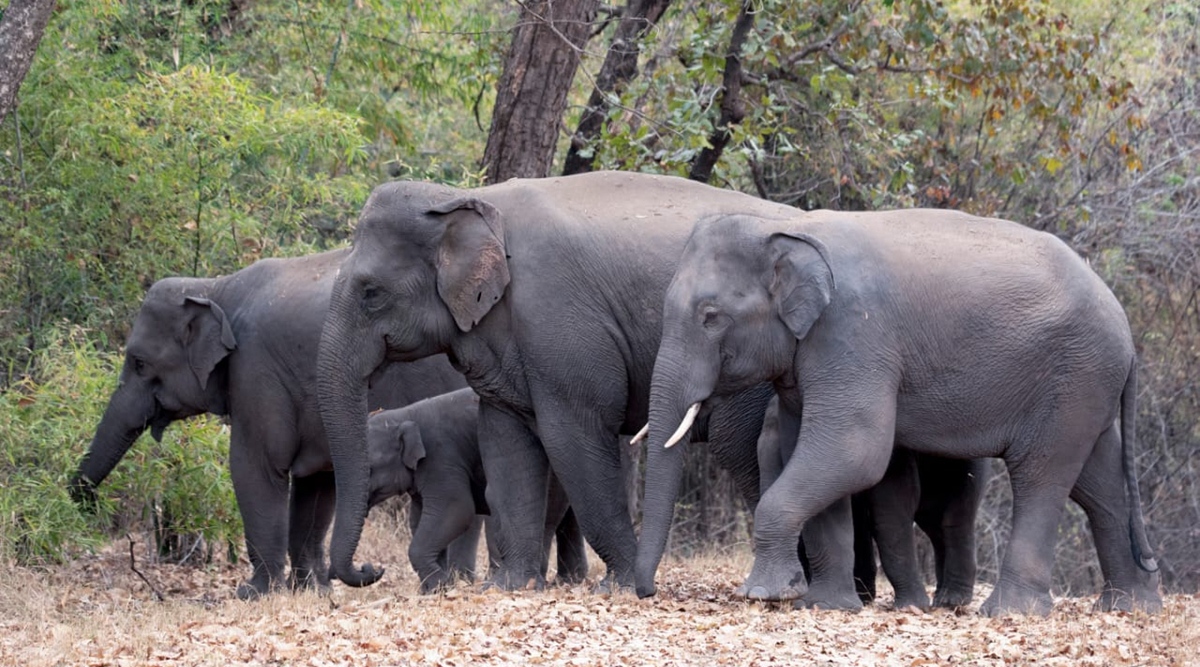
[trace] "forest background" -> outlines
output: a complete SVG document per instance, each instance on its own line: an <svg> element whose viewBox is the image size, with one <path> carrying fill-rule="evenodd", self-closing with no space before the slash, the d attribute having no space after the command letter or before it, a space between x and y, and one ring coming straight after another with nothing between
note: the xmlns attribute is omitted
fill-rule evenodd
<svg viewBox="0 0 1200 667"><path fill-rule="evenodd" d="M13 0L0 16L0 52L20 55L10 27L22 9L46 10L45 32L23 80L0 61L0 557L23 565L60 563L127 532L144 532L154 558L203 562L241 551L241 528L226 467L227 432L218 419L201 418L170 428L160 444L144 437L102 487L100 511L84 515L70 501L65 486L116 383L124 338L146 288L162 276L227 274L266 256L296 256L347 243L359 207L375 184L397 177L462 185L605 168L684 175L803 208L858 210L918 206L944 207L1009 218L1058 235L1086 258L1126 305L1141 356L1138 463L1143 500L1167 591L1195 592L1200 585L1200 491L1194 454L1200 437L1200 15L1195 3L1145 0L832 1L631 0L606 6L591 0L403 2L384 0L297 3L278 0ZM701 447L694 447L672 546L681 555L748 541L747 521L732 486ZM1057 593L1095 593L1101 578L1083 515L1073 504L1061 526L1054 583ZM979 522L981 576L993 580L1008 527L1007 482L999 465Z"/></svg>

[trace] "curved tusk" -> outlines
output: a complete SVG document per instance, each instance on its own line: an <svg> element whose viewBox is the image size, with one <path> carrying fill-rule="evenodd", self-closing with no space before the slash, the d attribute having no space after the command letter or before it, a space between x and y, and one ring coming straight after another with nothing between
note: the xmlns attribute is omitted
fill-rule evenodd
<svg viewBox="0 0 1200 667"><path fill-rule="evenodd" d="M630 441L629 445L635 445L648 436L649 428L649 424L647 423L634 435Z"/></svg>
<svg viewBox="0 0 1200 667"><path fill-rule="evenodd" d="M664 445L664 449L672 447L680 441L685 436L692 426L701 406L701 402L696 402L690 406L679 427Z"/></svg>

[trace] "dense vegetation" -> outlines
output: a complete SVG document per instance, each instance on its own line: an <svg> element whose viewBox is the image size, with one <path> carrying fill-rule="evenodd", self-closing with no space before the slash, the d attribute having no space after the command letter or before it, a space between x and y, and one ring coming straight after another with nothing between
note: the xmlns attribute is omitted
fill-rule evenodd
<svg viewBox="0 0 1200 667"><path fill-rule="evenodd" d="M141 441L104 487L98 515L80 515L63 486L84 448L115 380L122 340L146 287L163 276L226 274L265 256L302 254L346 240L358 207L374 184L394 176L476 185L511 27L528 18L511 3L184 1L65 0L60 2L20 94L19 108L0 125L0 432L0 534L6 554L27 561L62 559L118 530L157 530L159 549L181 558L218 553L241 534L225 470L222 425L210 419L171 428L161 446ZM714 160L709 181L805 208L950 207L1006 217L1058 234L1092 262L1126 305L1142 354L1140 430L1142 494L1168 588L1194 591L1200 584L1200 494L1192 453L1200 441L1200 191L1200 11L1191 3L1000 0L964 2L676 0L639 38L635 75L612 82L599 74L620 25L617 6L599 9L559 130L556 172L570 149L586 166L696 175L699 162ZM727 483L699 449L676 543L691 549L715 539L745 539L745 524ZM1074 511L1062 527L1058 588L1092 591L1098 574L1084 522ZM1002 479L981 521L984 572L993 571L1004 532ZM595 134L571 143L591 96L603 120Z"/></svg>

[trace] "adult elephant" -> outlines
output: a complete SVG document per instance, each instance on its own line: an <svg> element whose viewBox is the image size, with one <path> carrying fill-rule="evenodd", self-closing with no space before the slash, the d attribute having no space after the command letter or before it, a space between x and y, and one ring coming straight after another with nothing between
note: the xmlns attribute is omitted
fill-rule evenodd
<svg viewBox="0 0 1200 667"><path fill-rule="evenodd" d="M631 434L646 421L651 371L659 340L662 297L692 225L704 216L720 213L790 214L791 208L678 178L629 173L597 172L558 178L510 181L472 190L415 182L390 182L376 188L362 210L352 246L336 281L319 353L321 411L330 439L338 490L337 512L330 548L332 570L346 584L368 585L380 576L369 564L358 569L352 564L367 505L366 390L368 376L386 360L413 360L445 352L480 396L480 447L492 520L500 522L502 566L491 578L508 589L540 582L541 543L547 473L551 467L565 489L586 538L608 567L603 587L632 585L636 542L626 503L617 447L618 433ZM733 470L749 502L757 502L758 479L754 448L770 389L766 385L740 394L714 412L707 437L721 463Z"/></svg>
<svg viewBox="0 0 1200 667"><path fill-rule="evenodd" d="M931 604L919 564L913 523L926 534L933 548L936 584L932 607L959 608L968 605L973 597L976 574L975 520L991 468L986 459L961 460L916 453L904 448L895 448L883 477L877 484L851 497L853 524L853 590L843 582L828 592L808 595L797 605L854 609L857 599L868 603L876 598L877 558L894 590L894 608L929 608ZM780 413L777 395L769 404L757 448L763 493L778 479L795 448L800 422ZM802 538L799 553L803 565L809 565ZM818 544L818 555L824 545Z"/></svg>
<svg viewBox="0 0 1200 667"><path fill-rule="evenodd" d="M755 510L755 564L741 591L751 599L794 599L806 594L794 545L803 526L819 509L881 480L894 447L960 458L1004 457L1013 489L1013 528L998 582L981 610L986 614L1049 613L1052 559L1058 521L1068 494L1083 507L1089 518L1105 580L1100 608L1160 610L1156 565L1146 538L1133 460L1136 407L1136 357L1129 326L1119 302L1095 273L1059 239L1011 222L931 209L868 213L812 212L777 221L751 216L726 216L695 226L664 301L663 337L656 363L651 396L646 487L666 484L680 472L680 453L665 448L688 429L688 418L712 398L765 381L774 382L784 411L801 421L795 453ZM660 556L644 533L638 565L639 585L652 580ZM643 513L671 514L665 498L647 497Z"/></svg>
<svg viewBox="0 0 1200 667"><path fill-rule="evenodd" d="M284 583L285 555L291 555L291 584L298 586L328 585L323 543L333 513L334 481L326 436L316 405L316 354L335 271L349 251L342 249L300 258L263 259L237 272L218 278L165 278L149 289L130 332L121 376L88 449L69 485L78 502L94 498L95 490L146 428L158 440L169 423L204 413L228 415L231 424L229 464L254 574L236 590L243 600L263 594ZM385 365L372 375L366 402L371 408L395 407L465 386L465 380L442 355L410 364ZM478 528L449 556L463 567L474 562Z"/></svg>

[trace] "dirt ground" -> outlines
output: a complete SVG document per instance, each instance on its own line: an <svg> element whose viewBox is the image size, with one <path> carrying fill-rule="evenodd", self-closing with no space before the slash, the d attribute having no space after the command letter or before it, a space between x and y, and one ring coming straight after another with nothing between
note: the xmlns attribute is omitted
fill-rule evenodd
<svg viewBox="0 0 1200 667"><path fill-rule="evenodd" d="M859 613L799 611L743 601L732 594L752 562L746 550L663 564L658 597L641 601L631 594L594 595L584 586L506 593L462 585L440 596L419 596L393 522L370 520L358 558L388 567L387 575L375 586L356 590L336 584L331 595L277 595L249 604L234 599L232 590L249 569L245 564L198 567L136 564L166 600L158 602L151 587L131 570L128 541L117 541L101 553L46 572L4 566L0 581L0 665L314 665L897 665L1200 665L1200 597L1169 596L1161 616L1093 613L1091 597L1059 599L1050 618L981 618L972 612L894 612L887 598ZM144 547L134 549L141 562ZM981 589L977 605L989 591Z"/></svg>

